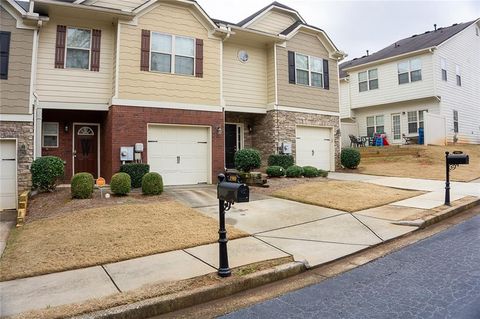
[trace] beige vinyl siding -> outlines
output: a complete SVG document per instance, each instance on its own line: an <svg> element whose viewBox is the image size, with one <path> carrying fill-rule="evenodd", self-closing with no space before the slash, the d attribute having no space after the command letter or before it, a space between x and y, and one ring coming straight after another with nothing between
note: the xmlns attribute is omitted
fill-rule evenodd
<svg viewBox="0 0 480 319"><path fill-rule="evenodd" d="M287 42L287 48L277 46L277 62L278 84L278 102L280 106L297 107L332 112L339 112L339 99L338 82L337 61L329 58L328 52L317 37L314 35L300 32ZM288 50L329 60L330 89L326 90L322 88L299 85L289 83L288 70Z"/></svg>
<svg viewBox="0 0 480 319"><path fill-rule="evenodd" d="M121 38L119 76L119 98L123 99L156 101L208 105L216 106L220 105L220 40L209 38L208 31L204 25L198 20L191 11L184 7L161 4L156 8L139 18L138 26L128 25L121 25ZM141 33L142 29L176 35L204 39L203 79L193 76L189 76L152 72L140 71Z"/></svg>
<svg viewBox="0 0 480 319"><path fill-rule="evenodd" d="M247 27L249 28L274 34L278 34L280 33L292 25L296 20L292 17L283 13L276 12L274 11L270 11Z"/></svg>
<svg viewBox="0 0 480 319"><path fill-rule="evenodd" d="M29 114L30 84L33 41L33 31L25 29L16 29L16 20L2 7L0 7L0 21L1 31L11 32L10 39L10 48L8 72L8 79L4 80L0 80L0 113L9 114Z"/></svg>
<svg viewBox="0 0 480 319"><path fill-rule="evenodd" d="M226 42L224 46L223 64L224 68L224 97L226 106L234 106L266 108L267 100L267 52L265 48L261 48L244 45ZM237 56L240 50L246 50L249 55L249 60L245 63L240 62Z"/></svg>
<svg viewBox="0 0 480 319"><path fill-rule="evenodd" d="M40 102L44 103L53 102L76 103L108 104L112 95L112 88L113 84L112 80L114 49L114 26L110 23L90 22L84 19L63 16L59 17L53 16L40 32L37 73L37 87L36 91L39 97ZM57 69L54 64L55 58L56 30L58 25L66 25L66 26L101 30L100 68L99 72L95 72L88 70L71 69L67 68L63 69Z"/></svg>
<svg viewBox="0 0 480 319"><path fill-rule="evenodd" d="M391 62L369 67L363 68L350 73L350 85L351 103L352 109L365 107L366 106L398 102L434 96L434 89L432 69L433 69L432 60L432 56L430 53L403 59L399 59ZM422 80L414 82L402 84L398 84L398 69L397 64L402 61L407 61L416 58L420 58L422 65ZM378 84L379 88L369 91L359 92L358 81L358 72L366 71L371 69L377 69L378 73Z"/></svg>
<svg viewBox="0 0 480 319"><path fill-rule="evenodd" d="M270 104L275 103L275 57L274 48L270 46L267 50L267 103Z"/></svg>
<svg viewBox="0 0 480 319"><path fill-rule="evenodd" d="M145 0L90 0L86 2L83 4L89 5L108 8L117 9L125 11L131 11L133 10L144 3L148 1Z"/></svg>
<svg viewBox="0 0 480 319"><path fill-rule="evenodd" d="M346 80L341 80L340 83L339 106L340 104L340 116L342 119L345 118L350 118L351 116L350 101L349 88L349 84Z"/></svg>

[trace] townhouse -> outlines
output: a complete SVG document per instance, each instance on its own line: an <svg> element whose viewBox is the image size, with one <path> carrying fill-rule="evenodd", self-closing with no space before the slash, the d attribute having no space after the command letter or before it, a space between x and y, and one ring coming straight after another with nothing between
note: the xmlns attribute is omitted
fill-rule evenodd
<svg viewBox="0 0 480 319"><path fill-rule="evenodd" d="M76 172L87 172L109 179L125 162L144 162L163 176L166 185L214 183L218 173L233 166L233 157L236 150L247 147L260 149L264 163L270 154L281 152L294 154L298 164L333 170L339 165L340 135L338 62L344 57L324 31L307 23L296 10L275 2L237 23L211 19L195 1L179 0L144 1L71 0L67 1L32 0L27 10L46 20L36 31L38 52L35 64L35 82L32 90L34 115L36 156L55 155L65 160L66 182Z"/></svg>
<svg viewBox="0 0 480 319"><path fill-rule="evenodd" d="M371 55L345 62L340 65L341 82L340 87L340 109L342 121L342 143L349 144L348 134L363 136L371 136L375 133L385 133L389 142L395 144L405 143L405 138L419 136L419 128L424 130L425 144L467 143L480 144L480 19L447 27L436 27L432 30L400 40Z"/></svg>

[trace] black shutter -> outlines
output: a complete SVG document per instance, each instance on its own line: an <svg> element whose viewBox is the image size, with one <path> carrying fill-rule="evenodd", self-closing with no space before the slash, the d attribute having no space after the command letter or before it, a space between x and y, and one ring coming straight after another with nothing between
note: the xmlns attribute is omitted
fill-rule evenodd
<svg viewBox="0 0 480 319"><path fill-rule="evenodd" d="M149 71L150 65L150 31L148 30L142 30L141 35L141 49L140 66L140 70L143 71Z"/></svg>
<svg viewBox="0 0 480 319"><path fill-rule="evenodd" d="M324 89L325 89L329 90L329 65L328 60L325 60L324 58L323 63L324 81Z"/></svg>
<svg viewBox="0 0 480 319"><path fill-rule="evenodd" d="M294 84L296 83L295 74L295 52L291 51L288 51L288 61L289 79L289 83Z"/></svg>
<svg viewBox="0 0 480 319"><path fill-rule="evenodd" d="M65 60L65 55L66 37L66 33L67 27L62 25L57 25L56 41L55 50L55 68L59 68L63 69L64 68Z"/></svg>
<svg viewBox="0 0 480 319"><path fill-rule="evenodd" d="M91 68L90 66L91 71L95 71L98 72L100 67L100 58L101 38L101 30L97 30L96 29L92 30L92 35L91 56Z"/></svg>
<svg viewBox="0 0 480 319"><path fill-rule="evenodd" d="M10 39L11 33L2 31L0 33L0 79L8 79L8 69L9 59Z"/></svg>
<svg viewBox="0 0 480 319"><path fill-rule="evenodd" d="M196 45L195 64L195 76L198 77L202 78L203 76L203 61L204 57L203 56L203 52L204 44L203 39L196 39Z"/></svg>

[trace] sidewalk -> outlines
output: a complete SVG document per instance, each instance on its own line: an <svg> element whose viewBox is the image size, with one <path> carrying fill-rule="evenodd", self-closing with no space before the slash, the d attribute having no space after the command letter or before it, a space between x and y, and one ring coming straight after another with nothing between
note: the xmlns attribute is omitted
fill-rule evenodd
<svg viewBox="0 0 480 319"><path fill-rule="evenodd" d="M274 198L262 197L248 203L235 205L227 214L227 223L253 235L249 237L230 241L228 245L229 261L232 268L267 260L289 256L312 267L352 254L416 230L419 227L399 225L395 223L411 216L421 216L429 213L429 209L443 205L443 198L439 195L443 186L439 181L418 180L350 174L331 173L331 178L336 179L361 180L367 182L395 187L431 191L424 195L372 209L351 213ZM215 272L218 265L218 244L211 244L183 250L174 251L105 265L4 282L0 282L0 315L5 316L27 311L75 303L137 289L147 284L177 281ZM206 215L216 218L218 214L214 188L195 188L195 201L189 203ZM480 184L452 183L452 201L468 196L480 196ZM206 205L198 202L198 198L202 199Z"/></svg>

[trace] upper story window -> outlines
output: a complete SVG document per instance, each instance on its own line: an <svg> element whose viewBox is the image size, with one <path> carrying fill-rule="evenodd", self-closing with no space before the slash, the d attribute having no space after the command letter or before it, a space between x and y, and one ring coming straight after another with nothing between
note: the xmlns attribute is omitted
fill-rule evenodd
<svg viewBox="0 0 480 319"><path fill-rule="evenodd" d="M10 32L0 31L0 79L8 79L8 72L9 58L10 40L11 34Z"/></svg>
<svg viewBox="0 0 480 319"><path fill-rule="evenodd" d="M421 71L422 67L421 60L418 58L399 62L397 66L398 68L398 78L399 84L401 84L418 81L422 80L422 75Z"/></svg>
<svg viewBox="0 0 480 319"><path fill-rule="evenodd" d="M378 73L377 69L367 70L369 71L359 72L358 74L359 88L359 92L361 92L369 90L378 89Z"/></svg>
<svg viewBox="0 0 480 319"><path fill-rule="evenodd" d="M288 51L289 83L322 88L329 89L329 71L328 60L326 60L316 57L298 53L292 51Z"/></svg>
<svg viewBox="0 0 480 319"><path fill-rule="evenodd" d="M68 27L67 30L66 53L66 67L68 68L89 69L90 58L91 42L91 30Z"/></svg>
<svg viewBox="0 0 480 319"><path fill-rule="evenodd" d="M59 123L57 122L43 122L42 129L42 146L45 147L55 148L59 146L58 143L59 127Z"/></svg>
<svg viewBox="0 0 480 319"><path fill-rule="evenodd" d="M296 83L309 86L323 87L323 60L319 58L314 57L296 53L295 57L296 73Z"/></svg>
<svg viewBox="0 0 480 319"><path fill-rule="evenodd" d="M447 62L445 58L441 58L441 73L442 79L443 81L447 81Z"/></svg>
<svg viewBox="0 0 480 319"><path fill-rule="evenodd" d="M164 34L156 32L152 32L151 51L151 70L155 71L186 75L194 75L195 57L195 40L192 38Z"/></svg>
<svg viewBox="0 0 480 319"><path fill-rule="evenodd" d="M457 86L461 86L462 85L461 76L461 67L458 65L456 65L456 82Z"/></svg>
<svg viewBox="0 0 480 319"><path fill-rule="evenodd" d="M101 30L80 28L57 25L56 43L55 52L55 68L63 69L64 68L86 70L99 71L100 63Z"/></svg>
<svg viewBox="0 0 480 319"><path fill-rule="evenodd" d="M375 133L382 134L384 133L384 115L379 115L375 116L372 116L366 117L367 131L367 136L372 137Z"/></svg>
<svg viewBox="0 0 480 319"><path fill-rule="evenodd" d="M458 111L454 110L453 111L453 119L454 129L454 133L458 133L459 131L458 115Z"/></svg>

